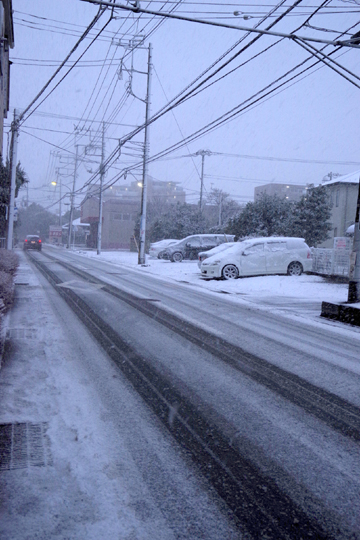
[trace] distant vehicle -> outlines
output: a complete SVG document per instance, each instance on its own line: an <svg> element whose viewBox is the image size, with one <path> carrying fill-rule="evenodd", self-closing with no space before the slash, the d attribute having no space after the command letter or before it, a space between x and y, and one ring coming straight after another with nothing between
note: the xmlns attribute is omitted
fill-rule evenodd
<svg viewBox="0 0 360 540"><path fill-rule="evenodd" d="M221 244L234 240L234 235L218 234L200 234L198 235L191 235L166 248L163 257L168 259L172 262L180 262L184 259L188 259L193 260L198 258L199 252L207 251Z"/></svg>
<svg viewBox="0 0 360 540"><path fill-rule="evenodd" d="M214 255L223 251L236 244L236 242L228 242L221 244L209 250L204 252L200 252L198 256L198 267L201 268L201 263L206 259Z"/></svg>
<svg viewBox="0 0 360 540"><path fill-rule="evenodd" d="M204 278L214 278L235 279L242 276L251 276L271 274L287 274L293 276L300 276L303 271L311 271L312 266L311 251L304 239L299 238L277 237L270 237L266 238L257 238L237 243L222 253L213 255L202 262L201 267L201 273Z"/></svg>
<svg viewBox="0 0 360 540"><path fill-rule="evenodd" d="M24 241L24 245L23 248L24 250L31 249L35 249L41 252L42 244L40 237L36 235L27 235Z"/></svg>
<svg viewBox="0 0 360 540"><path fill-rule="evenodd" d="M180 240L176 239L165 239L160 241L153 243L150 244L149 255L150 257L155 258L161 258L161 255L164 250L169 246L178 242Z"/></svg>

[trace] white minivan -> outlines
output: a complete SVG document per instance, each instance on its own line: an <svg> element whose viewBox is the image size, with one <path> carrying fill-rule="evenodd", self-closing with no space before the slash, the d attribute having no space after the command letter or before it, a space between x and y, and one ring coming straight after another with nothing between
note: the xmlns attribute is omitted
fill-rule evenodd
<svg viewBox="0 0 360 540"><path fill-rule="evenodd" d="M201 271L202 277L209 278L215 278L234 279L243 276L251 276L271 274L286 274L300 276L304 270L306 272L311 271L312 265L311 253L309 247L302 238L279 237L269 237L267 238L256 238L237 243L222 253L213 255L202 262L201 267Z"/></svg>

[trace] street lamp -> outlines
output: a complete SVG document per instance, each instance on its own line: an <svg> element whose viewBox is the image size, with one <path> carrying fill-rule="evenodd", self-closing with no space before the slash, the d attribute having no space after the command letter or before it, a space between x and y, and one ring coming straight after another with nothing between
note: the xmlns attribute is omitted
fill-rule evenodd
<svg viewBox="0 0 360 540"><path fill-rule="evenodd" d="M62 191L62 187L63 187L61 179L62 175L61 176L59 168L56 168L56 180L51 181L51 185L55 186L55 187L59 184L60 191L59 196L59 226L62 227L62 198L63 200ZM71 193L71 188L65 184L65 188L69 190L69 193ZM65 197L67 194L63 196ZM70 175L65 175L68 176Z"/></svg>

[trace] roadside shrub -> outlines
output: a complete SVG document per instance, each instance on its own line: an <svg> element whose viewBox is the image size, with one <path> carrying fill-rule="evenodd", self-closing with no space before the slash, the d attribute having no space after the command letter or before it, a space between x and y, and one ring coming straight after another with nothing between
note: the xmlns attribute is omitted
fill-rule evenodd
<svg viewBox="0 0 360 540"><path fill-rule="evenodd" d="M14 287L13 278L11 274L0 270L0 299L3 300L6 309L11 303L13 297Z"/></svg>
<svg viewBox="0 0 360 540"><path fill-rule="evenodd" d="M13 252L8 250L2 249L0 249L0 271L2 271L12 275L14 274L18 266L19 262L18 256Z"/></svg>

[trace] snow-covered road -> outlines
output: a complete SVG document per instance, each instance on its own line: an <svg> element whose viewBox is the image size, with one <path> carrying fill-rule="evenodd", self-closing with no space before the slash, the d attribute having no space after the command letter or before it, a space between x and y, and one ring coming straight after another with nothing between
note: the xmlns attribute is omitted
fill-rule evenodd
<svg viewBox="0 0 360 540"><path fill-rule="evenodd" d="M317 294L328 295L320 300L333 300L346 292L346 286L329 283L315 276L250 278L228 282L202 282L196 263L171 264L166 261L149 261L150 266L138 268L134 254L105 253L100 257L45 248L44 252L68 262L83 272L117 288L121 293L118 298L103 293L101 284L84 281L54 261L42 259L62 280L61 287L73 291L101 316L104 323L118 332L123 342L169 383L175 400L171 406L174 416L183 401L195 406L196 413L222 434L242 459L250 460L263 482L263 489L273 491L267 479L275 481L278 488L307 513L317 516L317 522L328 531L326 538L350 538L351 531L360 535L359 512L360 488L358 441L343 435L331 418L322 417L306 399L306 385L298 401L291 399L281 381L265 384L241 360L242 352L287 372L309 384L331 393L335 404L337 399L360 405L359 330L320 320L315 310L287 311L267 299L279 297L290 304L313 302ZM48 478L42 470L8 471L4 489L10 498L3 531L10 531L12 513L31 496L29 478L32 474L36 484L46 487L39 498L38 508L43 526L43 538L96 538L102 525L111 538L173 538L243 538L241 523L235 533L223 513L221 504L193 467L124 377L44 280L34 276L30 289L17 288L24 297L36 294L37 303L31 314L33 322L14 310L13 328L36 327L42 352L34 363L26 361L30 385L24 376L21 339L14 342L17 348L12 357L16 370L2 373L6 412L1 422L47 422L53 459ZM57 521L53 519L54 505L49 511L42 494L48 489L55 501L64 497L64 486L69 492L71 510L61 503ZM239 359L210 348L207 335L238 348ZM35 524L31 509L18 522L20 532ZM160 321L164 313L181 323L177 333ZM134 297L154 308L151 317L133 304ZM199 328L197 339L185 335L190 326ZM90 520L91 508L99 508L95 521ZM19 279L24 280L27 269L25 262ZM64 485L53 479L65 474ZM79 536L83 526L87 536ZM78 503L82 496L86 506Z"/></svg>

